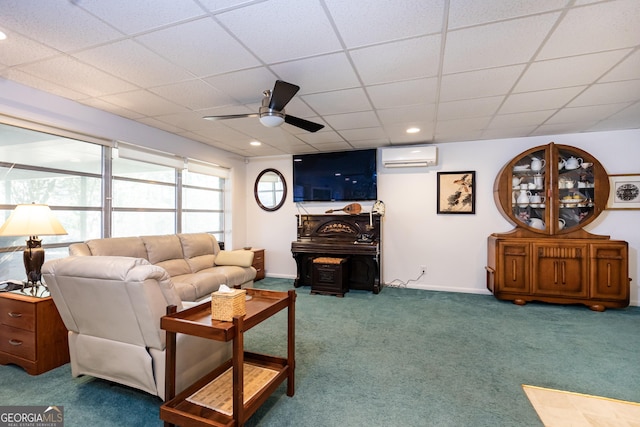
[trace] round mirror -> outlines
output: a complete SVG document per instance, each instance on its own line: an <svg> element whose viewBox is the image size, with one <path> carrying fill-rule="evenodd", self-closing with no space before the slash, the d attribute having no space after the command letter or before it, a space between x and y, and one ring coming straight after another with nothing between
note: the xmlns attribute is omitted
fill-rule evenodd
<svg viewBox="0 0 640 427"><path fill-rule="evenodd" d="M257 204L263 209L267 211L274 211L280 208L284 203L286 198L287 188L284 177L277 169L264 169L258 176L255 182L254 190L254 194Z"/></svg>

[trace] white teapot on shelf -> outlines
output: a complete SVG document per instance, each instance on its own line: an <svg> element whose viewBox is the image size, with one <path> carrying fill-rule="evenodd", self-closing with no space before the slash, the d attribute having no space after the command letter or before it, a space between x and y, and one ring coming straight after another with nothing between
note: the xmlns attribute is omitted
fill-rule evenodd
<svg viewBox="0 0 640 427"><path fill-rule="evenodd" d="M537 172L541 171L544 167L546 163L546 160L533 157L532 159L531 166L531 170Z"/></svg>
<svg viewBox="0 0 640 427"><path fill-rule="evenodd" d="M513 188L517 188L520 184L522 180L522 178L521 177L513 176L512 179L512 186Z"/></svg>
<svg viewBox="0 0 640 427"><path fill-rule="evenodd" d="M563 218L559 218L558 230L562 230L565 227L566 223L564 219Z"/></svg>
<svg viewBox="0 0 640 427"><path fill-rule="evenodd" d="M576 158L572 156L572 157L568 158L565 163L565 169L570 170L576 169L582 166L583 160L582 158Z"/></svg>

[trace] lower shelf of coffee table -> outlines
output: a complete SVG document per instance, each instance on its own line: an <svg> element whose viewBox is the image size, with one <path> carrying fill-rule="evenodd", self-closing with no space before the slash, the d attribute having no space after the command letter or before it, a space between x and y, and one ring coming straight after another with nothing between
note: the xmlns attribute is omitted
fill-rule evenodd
<svg viewBox="0 0 640 427"><path fill-rule="evenodd" d="M182 392L173 399L163 404L160 409L160 418L167 422L178 425L186 425L233 426L234 422L233 414L229 415L209 407L194 403L187 399L221 377L226 371L234 366L231 359ZM257 390L250 399L245 399L243 410L243 419L250 417L266 400L275 390L282 383L288 378L291 367L287 364L287 359L278 357L248 352L244 352L244 367L248 365L269 369L276 372L273 377L255 386ZM228 400L233 401L232 389L228 389ZM252 379L245 378L245 384Z"/></svg>

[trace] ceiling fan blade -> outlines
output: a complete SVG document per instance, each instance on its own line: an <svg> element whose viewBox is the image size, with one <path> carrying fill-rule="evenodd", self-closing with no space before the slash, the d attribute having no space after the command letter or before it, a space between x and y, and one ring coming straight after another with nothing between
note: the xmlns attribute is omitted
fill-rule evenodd
<svg viewBox="0 0 640 427"><path fill-rule="evenodd" d="M233 119L240 118L255 117L259 117L259 113L250 113L246 114L227 115L217 116L204 116L203 119L214 121L219 120Z"/></svg>
<svg viewBox="0 0 640 427"><path fill-rule="evenodd" d="M296 117L288 115L285 115L285 122L292 125L311 132L316 132L324 127L323 125L309 121Z"/></svg>
<svg viewBox="0 0 640 427"><path fill-rule="evenodd" d="M270 101L269 106L270 109L278 111L282 111L286 105L300 89L300 87L296 85L282 81L283 80L277 80L275 84L272 92Z"/></svg>

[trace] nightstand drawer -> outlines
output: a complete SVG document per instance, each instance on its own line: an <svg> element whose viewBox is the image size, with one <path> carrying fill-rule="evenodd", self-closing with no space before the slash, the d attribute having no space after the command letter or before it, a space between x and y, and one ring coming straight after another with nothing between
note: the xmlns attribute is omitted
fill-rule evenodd
<svg viewBox="0 0 640 427"><path fill-rule="evenodd" d="M0 351L29 360L36 360L36 352L35 333L30 331L25 330L4 325L0 325Z"/></svg>
<svg viewBox="0 0 640 427"><path fill-rule="evenodd" d="M36 305L27 301L11 300L2 298L0 301L0 324L35 332L36 316Z"/></svg>

